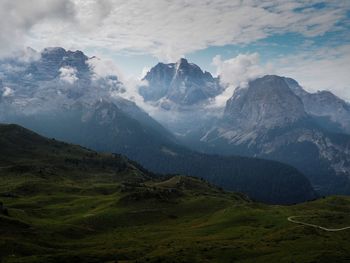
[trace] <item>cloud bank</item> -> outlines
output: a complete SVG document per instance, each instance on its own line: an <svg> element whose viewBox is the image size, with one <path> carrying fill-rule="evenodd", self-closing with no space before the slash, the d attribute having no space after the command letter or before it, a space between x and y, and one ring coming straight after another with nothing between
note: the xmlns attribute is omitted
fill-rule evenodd
<svg viewBox="0 0 350 263"><path fill-rule="evenodd" d="M35 0L31 1L13 0L2 0L0 3L0 15L1 19L0 28L0 55L4 56L20 48L23 48L25 44L29 44L31 37L36 34L35 28L37 25L44 24L48 25L52 30L52 32L48 32L47 37L52 37L55 33L54 26L64 21L65 24L71 21L75 17L74 10L74 3L70 0Z"/></svg>
<svg viewBox="0 0 350 263"><path fill-rule="evenodd" d="M336 95L350 102L350 45L344 45L332 49L326 48L322 48L316 51L306 51L270 61L273 63L274 71L277 74L291 77L298 81L308 92L315 92L319 90L327 90L331 91Z"/></svg>
<svg viewBox="0 0 350 263"><path fill-rule="evenodd" d="M328 1L323 8L318 8L316 4L321 2L316 0L296 0L292 1L280 0L271 1L255 0L214 0L210 1L194 0L179 0L175 1L159 0L146 1L138 0L98 0L35 0L31 1L11 0L3 0L0 4L0 14L3 21L0 26L0 48L3 52L13 48L13 44L23 43L39 49L48 46L63 46L67 48L106 48L116 51L137 52L151 54L163 60L175 60L185 54L212 46L221 46L229 44L247 44L274 34L280 34L288 32L296 32L308 37L318 36L333 30L340 30L342 26L337 23L346 17L350 2L340 0Z"/></svg>
<svg viewBox="0 0 350 263"><path fill-rule="evenodd" d="M350 76L349 72L350 58L350 45L343 45L332 49L322 48L317 50L301 51L297 53L280 57L273 58L267 63L261 63L258 53L246 54L241 54L230 59L224 60L219 56L213 57L213 63L217 68L217 74L220 78L221 83L226 86L226 90L215 99L214 106L224 106L226 102L232 95L237 86L244 87L248 81L267 74L274 74L282 76L290 77L298 81L301 86L306 90L310 92L316 92L320 90L328 90L332 92L336 95L350 102Z"/></svg>
<svg viewBox="0 0 350 263"><path fill-rule="evenodd" d="M219 56L215 56L213 59L213 63L217 68L216 74L220 77L220 81L224 87L226 87L225 91L221 94L215 98L214 105L220 107L225 106L226 101L231 97L234 91L238 86L243 87L247 85L248 81L268 73L272 70L270 66L264 66L260 64L260 59L258 53L253 53L251 54L240 54L235 57L230 59L224 60Z"/></svg>
<svg viewBox="0 0 350 263"><path fill-rule="evenodd" d="M340 0L325 1L317 0L213 0L209 1L199 0L179 0L175 1L161 0L146 1L142 0L35 0L28 1L18 0L1 0L0 5L0 56L5 56L17 49L30 46L38 50L50 46L61 46L67 49L79 49L96 54L101 49L107 50L111 53L116 52L131 54L149 54L163 61L175 61L181 56L213 46L238 45L247 45L271 36L282 35L286 33L296 33L306 39L320 37L329 32L340 34L340 40L349 43L349 19L350 1ZM222 75L222 80L231 88L226 90L225 96L232 93L235 86L240 85L254 76L273 72L295 78L309 90L329 89L350 101L349 80L349 46L344 43L342 47L314 50L277 58L271 58L272 69L261 64L257 55L251 52L229 60L224 60L218 57L213 61ZM111 66L98 65L94 60L96 72L101 75L117 71L117 76L124 75ZM74 72L63 72L63 78L74 82ZM32 59L38 55L28 50L22 57ZM138 82L128 80L134 87Z"/></svg>

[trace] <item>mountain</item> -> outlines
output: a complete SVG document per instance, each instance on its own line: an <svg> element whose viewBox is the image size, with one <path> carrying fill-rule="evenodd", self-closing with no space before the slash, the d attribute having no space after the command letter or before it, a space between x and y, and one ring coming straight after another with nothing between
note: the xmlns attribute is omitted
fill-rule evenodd
<svg viewBox="0 0 350 263"><path fill-rule="evenodd" d="M78 79L82 79L85 75L89 75L91 73L87 62L89 58L82 52L78 50L76 51L71 51L58 47L54 48L47 48L42 51L40 59L31 63L30 67L24 73L33 75L39 80L50 80L60 75L60 70L65 67L72 68L76 69Z"/></svg>
<svg viewBox="0 0 350 263"><path fill-rule="evenodd" d="M152 171L158 173L176 173L201 177L226 189L239 191L247 194L252 198L260 201L272 203L294 203L312 199L316 196L308 180L297 170L289 166L276 162L231 156L225 157L203 154L188 149L179 143L173 135L159 124L135 104L121 97L125 89L116 76L95 80L93 70L86 72L86 66L81 66L81 61L89 62L81 52L68 52L58 48L44 49L44 55L37 60L22 65L22 72L31 72L29 85L22 78L11 82L12 77L9 72L4 71L4 84L12 88L13 94L0 103L0 122L16 123L33 130L43 135L65 141L78 144L100 151L123 154ZM70 61L69 67L74 67L74 82L68 84L57 71L64 65L65 61ZM48 66L33 66L43 64ZM44 81L42 76L46 76Z"/></svg>
<svg viewBox="0 0 350 263"><path fill-rule="evenodd" d="M45 181L45 179L58 180L67 172L74 178L76 172L78 176L74 179L85 180L94 177L96 172L101 172L118 173L115 177L112 176L111 181L125 179L122 175L124 173L130 175L126 179L135 181L144 181L156 176L146 171L142 167L122 156L113 154L101 154L83 147L62 142L56 140L43 137L29 130L17 125L12 125L0 124L0 133L1 137L0 142L0 169L2 176L4 173L15 174L23 176L28 175L29 180L31 176L35 177L38 176ZM27 184L26 179L20 183ZM27 190L35 192L35 188Z"/></svg>
<svg viewBox="0 0 350 263"><path fill-rule="evenodd" d="M310 93L306 91L294 80L289 78L285 78L286 82L290 88L303 102L306 112L310 115L324 128L332 132L345 133L350 134L350 105L346 102L328 91L319 91L315 93Z"/></svg>
<svg viewBox="0 0 350 263"><path fill-rule="evenodd" d="M308 200L314 199L316 196L308 180L297 170L284 164L263 160L233 156L225 157L198 153L187 149L151 127L143 125L136 120L131 118L123 112L114 104L103 101L98 103L92 108L79 108L74 111L64 111L54 116L48 115L36 115L30 118L24 117L15 119L16 122L33 129L47 136L82 145L99 151L121 153L142 164L146 168L157 173L176 173L195 176L203 178L228 190L239 191L245 193L255 200L270 203L286 204L302 202Z"/></svg>
<svg viewBox="0 0 350 263"><path fill-rule="evenodd" d="M197 65L190 63L182 57L178 62L169 64L159 63L147 73L143 80L147 81L148 85L140 87L140 93L146 101L156 102L160 102L164 108L170 107L173 104L183 106L189 106L207 101L209 99L214 97L222 92L222 88L219 84L219 80L215 78L208 72L203 72Z"/></svg>
<svg viewBox="0 0 350 263"><path fill-rule="evenodd" d="M275 160L290 164L302 171L310 180L315 188L323 194L350 194L350 156L349 152L350 144L350 136L333 132L321 125L319 119L315 119L317 105L305 107L306 103L314 103L305 98L310 96L301 90L296 90L290 87L296 83L289 79L277 76L268 75L249 82L248 87L244 88L238 88L227 102L224 115L214 126L208 127L198 140L201 148L210 153L223 154L238 154ZM319 93L315 95L310 94L311 98L319 97Z"/></svg>
<svg viewBox="0 0 350 263"><path fill-rule="evenodd" d="M225 111L225 119L233 125L239 127L242 129L267 129L286 126L300 120L304 119L306 116L302 101L290 90L284 79L273 76L266 76L266 77L259 79L250 82L248 89L242 88L238 89L231 98L227 101Z"/></svg>
<svg viewBox="0 0 350 263"><path fill-rule="evenodd" d="M186 176L164 176L152 174L137 164L120 155L100 153L81 147L46 138L16 125L0 125L0 262L91 262L214 262L288 262L292 261L303 262L346 262L348 258L349 236L347 230L329 233L320 228L299 224L295 220L334 229L346 227L349 221L349 197L331 197L292 206L272 206L252 202L243 194L227 192L200 179ZM327 251L323 248L327 242Z"/></svg>

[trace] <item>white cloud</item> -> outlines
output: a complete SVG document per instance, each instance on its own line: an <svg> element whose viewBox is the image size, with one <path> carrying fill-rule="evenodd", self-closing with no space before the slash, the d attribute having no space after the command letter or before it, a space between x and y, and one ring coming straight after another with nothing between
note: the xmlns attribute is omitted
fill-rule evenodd
<svg viewBox="0 0 350 263"><path fill-rule="evenodd" d="M94 73L93 80L97 81L101 78L103 78L111 76L115 76L122 83L124 87L123 92L117 91L111 93L110 95L113 97L121 97L125 99L130 100L136 103L140 107L144 109L150 113L157 111L157 109L151 105L147 104L139 93L139 87L147 85L147 82L141 80L143 72L139 78L134 76L126 76L119 68L114 61L104 58L97 57L93 57L88 60L88 64Z"/></svg>
<svg viewBox="0 0 350 263"><path fill-rule="evenodd" d="M3 88L3 92L2 96L4 97L8 97L12 95L13 95L14 91L10 88L8 87L5 87Z"/></svg>
<svg viewBox="0 0 350 263"><path fill-rule="evenodd" d="M27 63L38 60L41 58L41 54L35 50L29 47L23 49L17 50L10 55L10 57L12 56L16 58L21 62Z"/></svg>
<svg viewBox="0 0 350 263"><path fill-rule="evenodd" d="M216 97L214 101L214 106L220 107L224 106L226 102L232 95L234 91L238 86L243 87L247 85L248 81L273 71L269 65L265 66L261 65L258 53L253 53L251 54L240 54L233 58L226 60L222 60L220 56L213 57L213 63L217 68L217 75L220 76L220 81L226 88L224 92Z"/></svg>
<svg viewBox="0 0 350 263"><path fill-rule="evenodd" d="M340 97L346 100L350 101L350 67L349 69L350 61L350 45L345 45L340 47L331 49L325 48L314 51L307 51L283 57L272 61L276 74L291 77L298 81L300 85L310 92L315 92L319 90L328 90Z"/></svg>
<svg viewBox="0 0 350 263"><path fill-rule="evenodd" d="M142 78L140 79L144 78L151 69L151 67L144 67L141 72L140 78Z"/></svg>
<svg viewBox="0 0 350 263"><path fill-rule="evenodd" d="M321 36L330 31L336 31L346 39L349 30L344 27L350 7L350 1L340 0L325 1L317 0L213 0L209 1L199 0L179 0L175 1L163 0L144 1L140 0L40 0L25 1L21 0L0 0L0 56L22 47L29 46L39 49L49 46L62 46L69 49L96 50L100 48L110 51L151 54L163 60L173 61L186 54L212 46L222 46L230 44L248 44L275 34L297 33L307 37ZM349 48L339 48L336 55L329 54L334 50L321 50L322 54L302 53L273 60L274 68L278 74L290 76L296 79L309 90L328 89L350 100L349 81ZM247 54L228 62L217 58L218 66L223 73L223 81L230 83L230 87L221 99L225 98L233 91L235 84L241 83L267 68L257 61L255 55ZM125 79L118 69L111 66L102 66L93 61L95 72L101 76L115 72L123 82L137 83ZM63 68L62 77L72 84L76 79L75 72ZM224 73L229 70L241 72L242 76L234 76ZM35 53L24 54L24 59L35 57ZM315 8L314 4L324 3L324 8ZM242 70L247 62L248 71Z"/></svg>
<svg viewBox="0 0 350 263"><path fill-rule="evenodd" d="M94 73L94 77L95 79L102 78L110 76L116 76L121 79L123 78L123 74L122 74L120 69L117 67L115 62L109 59L106 59L97 57L93 57L88 60L87 63Z"/></svg>
<svg viewBox="0 0 350 263"><path fill-rule="evenodd" d="M345 18L350 6L350 2L341 0L327 1L324 9L313 8L312 5L321 1L317 0L277 0L273 1L251 0L214 0L210 1L194 0L179 0L175 1L161 0L144 1L140 0L35 0L31 1L11 0L3 0L0 4L0 13L3 22L0 27L0 43L4 46L11 46L14 40L24 37L24 43L39 48L50 46L63 46L67 48L94 48L98 47L118 51L141 52L153 55L164 60L175 60L182 55L211 46L221 46L229 44L243 44L250 43L276 33L296 32L309 37L321 35L328 31L341 29L336 23Z"/></svg>
<svg viewBox="0 0 350 263"><path fill-rule="evenodd" d="M253 53L251 54L240 54L233 58L226 60L222 60L220 55L213 57L213 63L217 68L216 75L220 76L220 80L223 84L228 85L238 86L245 85L248 80L255 78L264 74L266 70L260 65L260 57L258 53Z"/></svg>
<svg viewBox="0 0 350 263"><path fill-rule="evenodd" d="M67 21L71 18L74 18L74 6L71 0L36 0L32 1L12 0L1 0L0 5L0 15L1 19L0 28L0 55L7 55L11 52L19 48L23 48L23 44L30 38L31 30L35 25L41 24L50 24L52 28L63 20ZM53 30L50 35L55 34L55 30Z"/></svg>
<svg viewBox="0 0 350 263"><path fill-rule="evenodd" d="M226 102L232 95L236 87L240 86L244 87L248 81L266 74L274 74L294 78L306 90L310 92L316 92L320 90L328 90L332 92L336 95L350 102L350 76L349 72L350 58L350 45L345 45L333 49L323 48L315 50L302 51L298 53L277 58L270 60L268 64L262 64L259 60L259 54L255 53L251 54L240 54L232 59L224 60L219 56L213 57L213 63L217 68L217 75L220 75L221 82L227 87L225 91L216 98L211 106L224 106Z"/></svg>
<svg viewBox="0 0 350 263"><path fill-rule="evenodd" d="M66 66L67 67L61 67L59 70L60 74L60 78L61 80L66 82L72 85L73 84L78 80L78 77L76 76L77 70L75 68Z"/></svg>

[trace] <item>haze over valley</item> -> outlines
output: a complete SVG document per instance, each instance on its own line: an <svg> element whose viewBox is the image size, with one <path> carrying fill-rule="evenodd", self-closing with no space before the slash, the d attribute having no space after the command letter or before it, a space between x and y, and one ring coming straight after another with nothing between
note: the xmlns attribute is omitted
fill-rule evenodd
<svg viewBox="0 0 350 263"><path fill-rule="evenodd" d="M0 12L4 21L0 27L0 181L0 262L345 262L349 261L350 157L350 104L349 79L350 51L349 36L350 6L346 1L190 1L127 1L34 0L35 4L5 0L0 5Z"/></svg>

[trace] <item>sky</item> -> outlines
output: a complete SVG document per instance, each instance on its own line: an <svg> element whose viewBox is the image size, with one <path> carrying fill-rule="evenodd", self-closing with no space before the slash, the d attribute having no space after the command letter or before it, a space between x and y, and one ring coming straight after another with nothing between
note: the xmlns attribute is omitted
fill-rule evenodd
<svg viewBox="0 0 350 263"><path fill-rule="evenodd" d="M215 75L220 75L223 82L234 88L238 85L244 85L248 80L264 74L276 74L295 78L307 91L330 90L344 99L350 101L350 0L344 0L276 0L272 1L260 0L121 0L0 0L0 56L6 56L18 50L28 47L40 50L46 47L59 46L73 50L81 50L90 56L97 56L114 63L119 74L123 74L129 78L138 78L158 62L175 62L182 56ZM229 90L227 95L233 91Z"/></svg>

